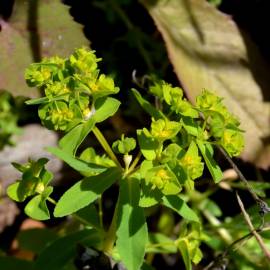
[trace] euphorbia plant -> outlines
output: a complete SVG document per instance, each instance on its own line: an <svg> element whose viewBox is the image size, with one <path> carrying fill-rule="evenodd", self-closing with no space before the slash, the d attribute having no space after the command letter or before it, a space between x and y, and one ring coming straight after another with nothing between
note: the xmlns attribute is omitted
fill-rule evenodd
<svg viewBox="0 0 270 270"><path fill-rule="evenodd" d="M25 165L14 164L17 169L22 172L22 178L8 188L9 197L17 201L23 201L32 198L25 207L25 212L33 218L43 220L51 218L47 205L47 201L55 204L54 217L61 217L73 214L79 218L83 209L101 199L104 192L114 184L119 185L119 193L113 217L108 228L104 228L101 214L99 224L91 220L95 215L89 216L88 220L92 228L91 232L99 236L99 240L88 241L87 245L95 248L121 261L128 270L136 270L142 267L146 252L181 252L186 269L191 269L191 263L197 263L203 258L199 247L202 236L201 222L196 213L187 204L183 197L194 190L194 182L202 176L205 164L216 184L222 179L222 172L213 156L215 144L221 146L231 156L239 155L243 147L243 132L239 127L239 121L225 107L221 98L206 90L198 97L194 106L184 98L182 90L163 81L154 80L150 81L149 93L156 97L160 105L158 109L143 97L139 91L132 89L135 98L151 118L151 125L137 130L136 138L127 137L123 134L120 139L114 142L111 147L97 125L116 113L121 102L109 96L118 93L119 88L115 86L113 79L99 72L98 65L100 59L96 57L95 52L83 48L77 50L67 59L56 57L45 59L40 63L32 64L26 71L26 80L30 86L36 86L44 90L45 97L28 101L27 104L39 104L39 115L43 125L49 129L60 130L65 133L57 148L48 148L48 150L84 176L63 194L57 203L50 197L54 189L49 183L53 176L45 167L47 160L30 161ZM148 232L145 209L156 205L162 205L173 210L182 217L180 234L173 239L159 233ZM93 148L86 148L78 154L78 148L91 131L105 151L103 156L98 155ZM103 211L99 202L99 214Z"/></svg>

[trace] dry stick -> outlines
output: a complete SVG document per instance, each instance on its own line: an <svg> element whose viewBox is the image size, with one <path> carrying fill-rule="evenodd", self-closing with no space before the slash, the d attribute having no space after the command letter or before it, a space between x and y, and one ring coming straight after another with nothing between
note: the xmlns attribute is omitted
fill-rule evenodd
<svg viewBox="0 0 270 270"><path fill-rule="evenodd" d="M228 262L226 260L228 253L231 249L239 243L252 237L254 237L253 231L252 231L240 238L239 238L230 244L223 253L218 256L203 269L203 270L207 270L216 269L214 268L210 268L213 267L219 266L222 265L226 265ZM260 233L266 231L270 231L270 226L262 228L255 229L257 230L254 230L258 233Z"/></svg>
<svg viewBox="0 0 270 270"><path fill-rule="evenodd" d="M265 245L260 235L258 234L253 225L248 214L245 209L242 201L237 192L236 194L238 202L238 203L243 214L245 220L252 234L253 234L262 250L268 260L270 261L270 252Z"/></svg>
<svg viewBox="0 0 270 270"><path fill-rule="evenodd" d="M218 145L216 145L216 146L224 156L238 175L240 180L245 184L248 190L258 205L260 209L260 213L262 217L267 213L269 213L270 211L270 209L268 205L265 201L258 197L258 196L254 191L247 180L237 166L230 157L224 149L224 148ZM263 221L262 224L263 226Z"/></svg>
<svg viewBox="0 0 270 270"><path fill-rule="evenodd" d="M261 224L258 229L254 229L253 225L251 224L253 228L251 232L244 236L238 239L229 245L224 252L208 265L204 270L209 270L216 266L217 265L226 265L225 258L228 254L229 250L233 248L235 245L252 236L259 236L264 247L265 247L259 234L258 233L264 230L264 216L265 214L270 212L270 209L266 202L264 201L260 198L258 196L254 191L247 180L237 166L233 161L224 148L218 145L216 145L216 146L226 159L238 175L239 179L243 182L254 199L258 205L260 209L259 213L261 214L262 220ZM269 259L270 252L266 249L267 253L266 257Z"/></svg>

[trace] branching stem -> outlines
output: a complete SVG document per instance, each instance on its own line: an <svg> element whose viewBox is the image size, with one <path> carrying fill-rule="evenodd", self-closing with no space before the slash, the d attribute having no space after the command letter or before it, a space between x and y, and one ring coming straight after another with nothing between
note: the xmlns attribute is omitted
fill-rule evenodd
<svg viewBox="0 0 270 270"><path fill-rule="evenodd" d="M245 209L242 201L239 195L236 192L236 198L237 196L238 203L243 214L245 220L251 232L254 236L263 252L266 258L270 261L270 251L268 250L261 237L255 229L252 223L248 214Z"/></svg>
<svg viewBox="0 0 270 270"><path fill-rule="evenodd" d="M95 136L101 145L108 155L115 163L119 168L123 168L122 167L120 163L115 155L107 141L99 129L95 126L92 130Z"/></svg>

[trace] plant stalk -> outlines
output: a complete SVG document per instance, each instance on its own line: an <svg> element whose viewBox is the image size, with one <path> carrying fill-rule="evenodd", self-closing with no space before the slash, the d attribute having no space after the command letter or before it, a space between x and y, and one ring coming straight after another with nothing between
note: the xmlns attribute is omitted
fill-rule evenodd
<svg viewBox="0 0 270 270"><path fill-rule="evenodd" d="M101 145L108 155L115 163L119 168L123 168L122 167L120 163L115 155L107 141L99 129L95 126L92 130L95 136Z"/></svg>

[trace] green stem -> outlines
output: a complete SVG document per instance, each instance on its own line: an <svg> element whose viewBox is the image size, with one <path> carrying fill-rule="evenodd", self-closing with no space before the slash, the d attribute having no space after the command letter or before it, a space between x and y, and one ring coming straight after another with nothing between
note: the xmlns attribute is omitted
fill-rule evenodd
<svg viewBox="0 0 270 270"><path fill-rule="evenodd" d="M103 227L103 217L102 202L102 194L98 199L98 208L99 212L98 210L100 225L103 230L104 225Z"/></svg>
<svg viewBox="0 0 270 270"><path fill-rule="evenodd" d="M122 167L114 153L111 148L107 141L103 135L97 127L95 126L92 130L95 136L101 145L108 155L115 163L119 168L123 168Z"/></svg>
<svg viewBox="0 0 270 270"><path fill-rule="evenodd" d="M205 217L213 227L217 230L218 234L219 234L226 244L231 244L233 241L232 237L228 231L225 228L219 227L221 224L221 223L210 211L206 210L202 210L202 212Z"/></svg>
<svg viewBox="0 0 270 270"><path fill-rule="evenodd" d="M133 162L129 168L128 173L128 174L132 173L134 169L138 163L142 155L141 152L139 152Z"/></svg>
<svg viewBox="0 0 270 270"><path fill-rule="evenodd" d="M164 242L162 243L149 244L145 247L148 248L155 248L160 247L162 248L164 246L175 246L177 245L173 242Z"/></svg>
<svg viewBox="0 0 270 270"><path fill-rule="evenodd" d="M112 221L108 230L105 238L103 247L103 251L109 254L112 254L113 247L116 239L117 221L118 208L118 204L119 202L117 201L114 211L114 215L113 216ZM119 198L118 199L119 201Z"/></svg>
<svg viewBox="0 0 270 270"><path fill-rule="evenodd" d="M50 197L48 197L47 200L53 204L56 205L57 203L55 200Z"/></svg>

